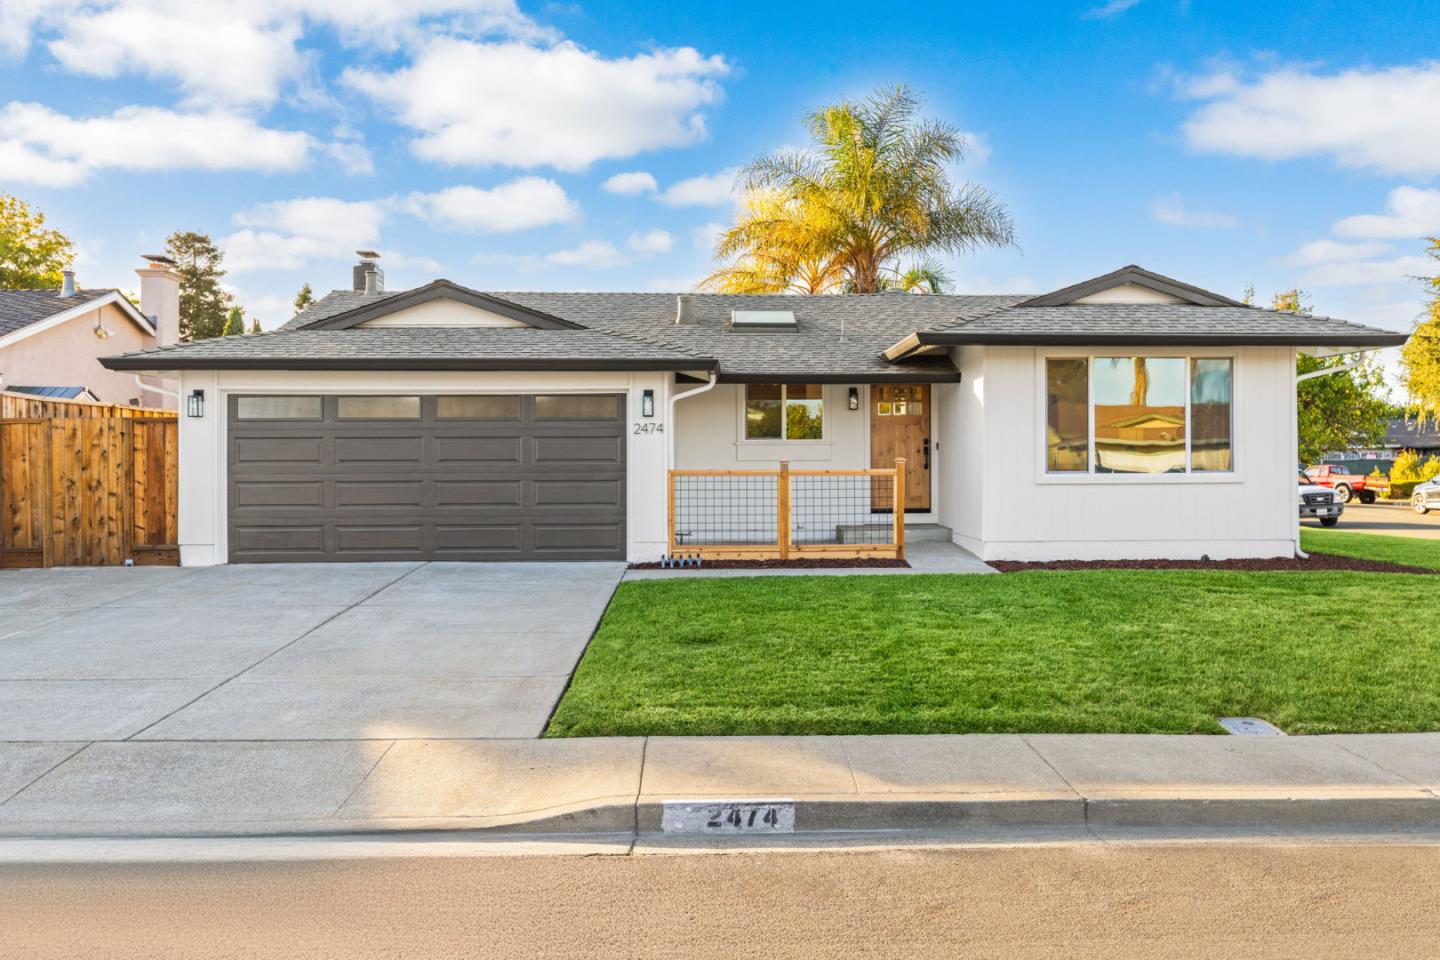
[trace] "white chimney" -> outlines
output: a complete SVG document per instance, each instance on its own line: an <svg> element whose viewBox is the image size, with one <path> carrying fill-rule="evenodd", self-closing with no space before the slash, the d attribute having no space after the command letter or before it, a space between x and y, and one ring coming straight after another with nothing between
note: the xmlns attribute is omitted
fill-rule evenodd
<svg viewBox="0 0 1440 960"><path fill-rule="evenodd" d="M378 263L380 256L378 252L371 250L358 250L357 254L361 260L352 269L352 287L354 291L372 295L384 291L384 274Z"/></svg>
<svg viewBox="0 0 1440 960"><path fill-rule="evenodd" d="M62 285L60 293L60 297L72 297L76 294L75 273L73 270L64 270L62 273Z"/></svg>
<svg viewBox="0 0 1440 960"><path fill-rule="evenodd" d="M163 255L143 255L146 265L135 270L140 279L140 311L149 318L156 329L158 345L175 344L179 339L179 289L180 277L175 268L175 261Z"/></svg>
<svg viewBox="0 0 1440 960"><path fill-rule="evenodd" d="M677 297L677 306L676 315L674 323L677 325L683 325L693 323L694 319L693 308L693 297L688 294L679 294Z"/></svg>

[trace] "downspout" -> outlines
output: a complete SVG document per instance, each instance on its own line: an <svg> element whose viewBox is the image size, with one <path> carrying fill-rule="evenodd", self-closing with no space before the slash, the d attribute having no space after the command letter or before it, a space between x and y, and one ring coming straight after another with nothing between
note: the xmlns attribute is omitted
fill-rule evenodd
<svg viewBox="0 0 1440 960"><path fill-rule="evenodd" d="M668 470L675 468L676 418L676 405L679 400L688 398L708 392L716 386L718 381L717 372L712 370L709 374L709 381L703 386L677 394L672 394L669 399L669 426L667 444L667 483L668 481Z"/></svg>
<svg viewBox="0 0 1440 960"><path fill-rule="evenodd" d="M140 374L134 374L134 380L141 390L157 393L163 396L178 400L180 396L178 392L170 390L144 382Z"/></svg>
<svg viewBox="0 0 1440 960"><path fill-rule="evenodd" d="M1333 367L1312 371L1308 373L1297 375L1294 382L1297 389L1296 398L1296 429L1295 435L1296 463L1300 462L1298 447L1298 383L1336 373L1349 371L1359 366L1363 363L1368 351L1362 351L1352 361ZM1310 555L1301 549L1301 531L1299 514L1297 509L1296 514L1295 555L1301 559L1309 559Z"/></svg>

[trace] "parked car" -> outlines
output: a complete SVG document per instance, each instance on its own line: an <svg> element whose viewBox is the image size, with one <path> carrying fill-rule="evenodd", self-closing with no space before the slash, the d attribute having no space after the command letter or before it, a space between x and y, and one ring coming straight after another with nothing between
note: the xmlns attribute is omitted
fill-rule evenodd
<svg viewBox="0 0 1440 960"><path fill-rule="evenodd" d="M1412 492L1411 499L1412 509L1419 514L1426 514L1432 509L1440 509L1440 476L1427 481L1417 484Z"/></svg>
<svg viewBox="0 0 1440 960"><path fill-rule="evenodd" d="M1349 473L1345 466L1334 464L1323 464L1310 467L1305 472L1312 484L1333 489L1341 503L1349 503L1352 499L1359 499L1361 503L1370 504L1376 501L1378 494L1371 479L1359 474Z"/></svg>
<svg viewBox="0 0 1440 960"><path fill-rule="evenodd" d="M1322 526L1329 527L1336 526L1344 509L1343 502L1336 490L1318 485L1307 475L1309 471L1297 473L1299 484L1298 505L1300 518L1313 517L1319 519ZM1437 505L1440 505L1440 495L1437 495Z"/></svg>

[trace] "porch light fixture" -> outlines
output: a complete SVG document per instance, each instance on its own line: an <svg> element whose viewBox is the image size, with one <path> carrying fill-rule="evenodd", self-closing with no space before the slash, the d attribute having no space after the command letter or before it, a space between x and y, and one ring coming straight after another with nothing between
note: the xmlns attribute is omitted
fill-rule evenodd
<svg viewBox="0 0 1440 960"><path fill-rule="evenodd" d="M851 385L848 392L848 409L854 411L859 409L860 405L859 388Z"/></svg>
<svg viewBox="0 0 1440 960"><path fill-rule="evenodd" d="M654 398L654 393L653 389L646 389L642 391L641 406L641 416L645 418L653 418L655 413Z"/></svg>
<svg viewBox="0 0 1440 960"><path fill-rule="evenodd" d="M201 389L195 389L187 398L187 416L193 418L201 418L204 414L204 391Z"/></svg>

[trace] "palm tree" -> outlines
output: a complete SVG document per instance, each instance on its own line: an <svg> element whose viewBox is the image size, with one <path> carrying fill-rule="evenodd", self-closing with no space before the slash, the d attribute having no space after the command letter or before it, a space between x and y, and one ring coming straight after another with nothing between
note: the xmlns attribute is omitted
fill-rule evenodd
<svg viewBox="0 0 1440 960"><path fill-rule="evenodd" d="M1005 207L986 190L973 184L953 185L947 167L965 156L966 141L954 127L917 118L920 99L902 85L857 104L845 101L819 109L808 119L814 147L758 157L740 173L746 207L739 220L717 243L716 258L725 262L704 282L706 286L731 292L831 292L875 293L885 289L937 290L944 276L932 260L902 269L901 259L938 252L954 253L1013 243L1013 227Z"/></svg>

